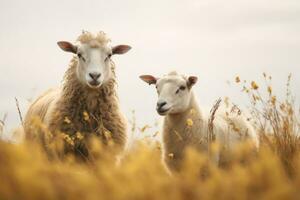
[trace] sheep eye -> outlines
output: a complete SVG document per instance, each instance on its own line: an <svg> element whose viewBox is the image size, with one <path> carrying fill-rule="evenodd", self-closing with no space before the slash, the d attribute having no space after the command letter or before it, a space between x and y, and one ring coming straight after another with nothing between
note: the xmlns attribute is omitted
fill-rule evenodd
<svg viewBox="0 0 300 200"><path fill-rule="evenodd" d="M176 94L178 94L180 90L185 90L187 88L184 86L180 86L179 89L176 90Z"/></svg>
<svg viewBox="0 0 300 200"><path fill-rule="evenodd" d="M78 53L77 55L79 59L82 59L85 63L85 60L81 53Z"/></svg>
<svg viewBox="0 0 300 200"><path fill-rule="evenodd" d="M110 54L106 57L105 61L106 61L111 58L112 54Z"/></svg>

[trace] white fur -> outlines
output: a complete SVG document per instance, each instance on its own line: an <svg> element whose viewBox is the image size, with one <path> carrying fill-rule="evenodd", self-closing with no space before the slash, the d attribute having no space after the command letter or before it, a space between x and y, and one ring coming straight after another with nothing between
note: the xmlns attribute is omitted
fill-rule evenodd
<svg viewBox="0 0 300 200"><path fill-rule="evenodd" d="M108 81L111 77L112 76L111 69L110 55L112 55L112 49L107 46L98 47L96 48L86 44L76 46L78 47L77 54L79 54L82 56L77 60L79 60L78 64L77 73L78 78L82 83L86 83L89 87L93 88L97 88L99 87L104 83ZM97 79L98 85L92 85L93 81L95 81L91 78L90 74L101 74L101 76Z"/></svg>

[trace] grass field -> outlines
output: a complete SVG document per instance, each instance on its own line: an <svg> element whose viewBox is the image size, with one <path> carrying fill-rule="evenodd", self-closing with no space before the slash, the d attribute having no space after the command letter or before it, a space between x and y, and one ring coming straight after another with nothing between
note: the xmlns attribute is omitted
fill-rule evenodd
<svg viewBox="0 0 300 200"><path fill-rule="evenodd" d="M230 153L227 160L223 165L219 166L211 162L209 157L191 149L186 152L186 158L182 166L182 171L172 174L168 173L161 160L161 147L159 143L153 142L148 138L137 141L135 147L128 151L117 165L109 152L105 151L97 140L92 141L91 149L94 159L86 163L78 162L71 157L61 160L57 159L49 160L38 144L33 143L11 144L4 141L0 142L0 199L106 199L110 200L119 199L189 199L300 199L300 142L299 135L300 125L299 110L296 106L289 86L291 77L289 76L287 84L286 96L283 100L274 95L270 82L272 78L263 73L266 84L262 86L258 85L253 81L247 82L242 81L240 77L236 77L235 81L245 95L249 96L249 107L247 112L251 114L250 120L256 128L260 138L260 148L255 156L247 144L241 144L235 151Z"/></svg>

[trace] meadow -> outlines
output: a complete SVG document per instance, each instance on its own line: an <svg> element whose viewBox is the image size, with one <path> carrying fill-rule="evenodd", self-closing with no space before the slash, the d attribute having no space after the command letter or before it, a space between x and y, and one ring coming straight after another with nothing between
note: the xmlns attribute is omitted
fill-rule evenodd
<svg viewBox="0 0 300 200"><path fill-rule="evenodd" d="M0 140L0 199L107 199L111 200L118 199L211 199L300 199L300 193L300 111L290 89L291 75L287 81L285 98L280 98L274 94L271 82L273 78L265 73L261 76L265 81L265 85L259 85L254 81L245 81L237 76L234 81L243 94L248 96L249 102L246 112L251 114L247 118L255 127L260 137L260 148L254 154L248 144L242 144L235 150L227 153L225 161L218 165L211 161L211 158L192 149L188 149L181 171L170 173L163 164L161 156L162 147L159 141L155 138L159 137L159 133L154 133L150 136L136 141L132 147L124 153L117 163L111 155L110 148L103 148L102 144L96 139L90 140L90 147L92 154L92 158L86 162L79 162L72 155L63 159L56 158L48 159L40 144L31 141L15 144ZM232 111L245 112L234 104L230 104ZM212 117L219 107L217 103L211 111ZM134 120L131 124L131 132L136 131ZM3 119L0 124L0 135L5 124ZM37 123L37 130L44 130L43 125ZM211 141L212 151L219 146ZM141 134L147 129L147 125L139 130ZM224 98L224 104L228 103L228 98Z"/></svg>

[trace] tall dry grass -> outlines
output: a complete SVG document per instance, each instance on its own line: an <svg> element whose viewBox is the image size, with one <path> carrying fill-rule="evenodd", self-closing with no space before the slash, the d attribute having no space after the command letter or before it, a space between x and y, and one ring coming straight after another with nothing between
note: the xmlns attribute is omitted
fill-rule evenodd
<svg viewBox="0 0 300 200"><path fill-rule="evenodd" d="M238 76L235 81L242 87L242 91L249 96L250 104L249 111L251 115L249 119L255 126L260 136L261 147L256 155L247 144L242 144L230 154L230 161L224 166L217 166L211 162L209 157L192 149L188 150L180 172L169 174L161 160L161 146L151 142L151 137L140 140L134 148L124 154L120 162L116 164L110 153L95 138L91 142L90 149L93 156L89 162L79 162L70 155L62 160L53 158L49 160L39 144L28 142L16 145L0 141L0 199L138 199L262 199L295 199L300 198L300 165L299 112L295 107L295 102L288 88L285 100L280 101L273 93L268 75L264 75L266 82L265 89L254 82L242 82ZM212 115L217 110L216 106L212 111ZM147 128L140 128L141 133ZM287 87L289 88L290 77ZM210 120L213 121L213 115Z"/></svg>

